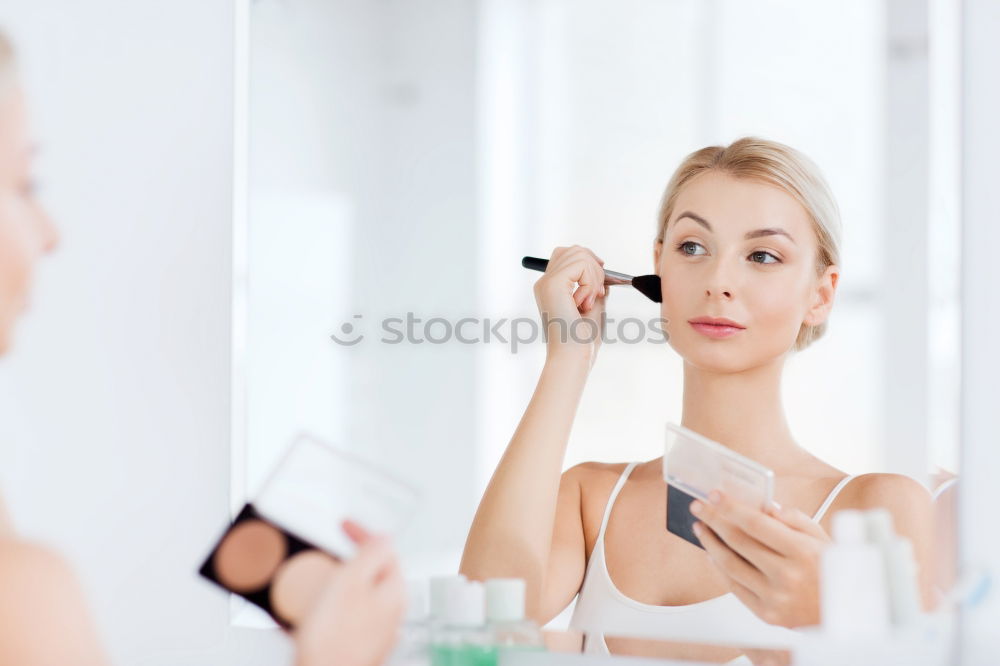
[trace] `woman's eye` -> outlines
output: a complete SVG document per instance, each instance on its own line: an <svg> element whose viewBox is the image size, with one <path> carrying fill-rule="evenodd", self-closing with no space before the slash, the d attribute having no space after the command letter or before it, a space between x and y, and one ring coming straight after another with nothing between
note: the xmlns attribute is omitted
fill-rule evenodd
<svg viewBox="0 0 1000 666"><path fill-rule="evenodd" d="M693 241L684 241L677 245L677 250L683 254L691 256L697 256L705 253L697 253L693 248L705 248L699 244Z"/></svg>
<svg viewBox="0 0 1000 666"><path fill-rule="evenodd" d="M780 263L780 260L774 255L765 251L755 251L750 256L752 261L763 264ZM768 256L771 260L767 261Z"/></svg>

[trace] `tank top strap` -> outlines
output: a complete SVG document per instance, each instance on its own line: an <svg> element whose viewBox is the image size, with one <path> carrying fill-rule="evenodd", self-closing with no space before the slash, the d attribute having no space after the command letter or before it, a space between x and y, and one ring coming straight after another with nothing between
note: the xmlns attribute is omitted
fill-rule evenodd
<svg viewBox="0 0 1000 666"><path fill-rule="evenodd" d="M827 496L815 514L812 518L813 521L818 523L823 517L838 495L841 491L855 476L853 475L847 475L838 482Z"/></svg>
<svg viewBox="0 0 1000 666"><path fill-rule="evenodd" d="M628 477L638 462L631 462L624 469L616 483L610 495L606 505L602 521L597 539L598 543L602 543L613 505Z"/></svg>

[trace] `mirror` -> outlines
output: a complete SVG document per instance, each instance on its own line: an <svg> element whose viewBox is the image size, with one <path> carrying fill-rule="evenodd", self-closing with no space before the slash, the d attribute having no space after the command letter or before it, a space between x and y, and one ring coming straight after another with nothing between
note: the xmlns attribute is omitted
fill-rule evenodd
<svg viewBox="0 0 1000 666"><path fill-rule="evenodd" d="M245 343L236 360L234 498L260 482L287 440L307 429L380 463L425 491L419 517L399 543L410 576L456 572L467 532L480 497L531 396L545 357L532 286L540 275L520 268L522 255L548 257L556 246L579 245L594 249L612 269L636 275L654 272L651 251L659 200L673 170L691 150L755 134L794 146L817 162L838 200L844 227L842 274L827 334L787 363L781 391L790 428L805 449L847 473L892 472L910 475L939 495L943 540L937 563L941 580L954 580L953 488L957 474L958 262L957 19L947 3L714 1L472 0L259 0L251 5L245 235L237 281L237 339ZM664 421L681 421L682 359L661 341L605 345L586 385L564 462L650 460L662 454ZM608 316L640 323L658 315L654 303L616 286ZM564 629L569 609L550 625Z"/></svg>

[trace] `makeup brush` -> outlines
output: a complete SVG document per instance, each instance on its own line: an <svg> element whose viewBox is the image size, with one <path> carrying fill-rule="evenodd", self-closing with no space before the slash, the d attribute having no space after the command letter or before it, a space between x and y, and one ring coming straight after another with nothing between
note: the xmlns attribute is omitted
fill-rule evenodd
<svg viewBox="0 0 1000 666"><path fill-rule="evenodd" d="M605 285L617 285L630 284L651 300L658 303L662 301L660 277L656 274L636 276L632 276L622 273L605 269ZM525 256L522 260L522 266L528 269L544 272L549 262L547 259Z"/></svg>

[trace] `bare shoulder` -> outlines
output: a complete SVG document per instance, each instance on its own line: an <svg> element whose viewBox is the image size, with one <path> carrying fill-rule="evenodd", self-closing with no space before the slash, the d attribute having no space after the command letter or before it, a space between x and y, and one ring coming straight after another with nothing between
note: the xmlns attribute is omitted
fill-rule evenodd
<svg viewBox="0 0 1000 666"><path fill-rule="evenodd" d="M844 508L852 508L865 509L881 507L892 509L921 511L931 509L931 494L925 487L912 478L905 475L885 473L871 473L861 475L853 479L842 491L839 504Z"/></svg>
<svg viewBox="0 0 1000 666"><path fill-rule="evenodd" d="M569 468L563 472L563 479L569 479L584 485L607 483L609 479L612 485L625 469L628 463L606 463L589 461L580 463Z"/></svg>
<svg viewBox="0 0 1000 666"><path fill-rule="evenodd" d="M905 475L884 473L871 473L858 476L848 483L835 501L830 514L841 509L856 509L865 510L884 507L892 516L896 530L913 538L925 538L933 520L933 503L931 493L919 482Z"/></svg>
<svg viewBox="0 0 1000 666"><path fill-rule="evenodd" d="M23 580L26 576L31 577L40 576L44 578L62 581L73 576L71 569L66 561L55 551L43 545L8 537L0 539L0 581L12 583L18 580Z"/></svg>
<svg viewBox="0 0 1000 666"><path fill-rule="evenodd" d="M54 550L42 545L14 538L0 539L0 588L9 594L0 595L0 618L18 610L23 613L32 609L44 609L46 605L69 597L78 590L77 580L68 562ZM33 603L25 604L24 599L30 599ZM17 608L11 608L9 604L14 604Z"/></svg>
<svg viewBox="0 0 1000 666"><path fill-rule="evenodd" d="M0 663L29 663L41 665L73 663L90 666L105 663L105 659L89 617L81 587L72 569L64 558L48 547L12 538L2 538L0 542L0 621Z"/></svg>
<svg viewBox="0 0 1000 666"><path fill-rule="evenodd" d="M586 514L588 505L598 504L603 507L614 486L629 463L608 463L588 461L580 463L569 468L563 472L562 482L574 484L579 490L582 505Z"/></svg>

